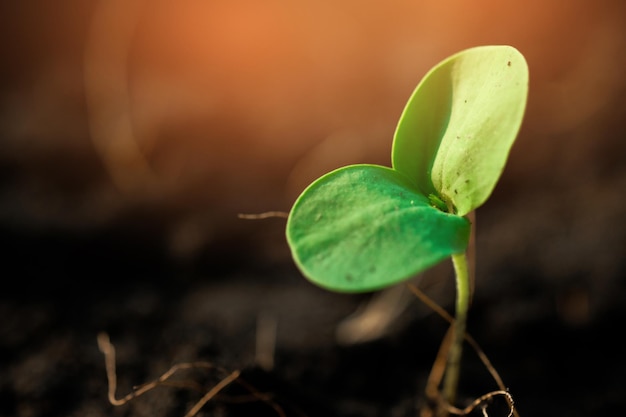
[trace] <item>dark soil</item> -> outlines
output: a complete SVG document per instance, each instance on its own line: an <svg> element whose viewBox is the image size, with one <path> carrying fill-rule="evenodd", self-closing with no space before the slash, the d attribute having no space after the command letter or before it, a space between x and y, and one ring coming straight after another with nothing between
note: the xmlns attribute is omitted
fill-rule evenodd
<svg viewBox="0 0 626 417"><path fill-rule="evenodd" d="M446 328L444 321L430 312L416 299L381 337L366 343L344 346L335 342L334 328L371 295L335 294L318 289L303 279L287 257L271 261L257 255L262 251L241 239L208 248L203 261L182 265L172 260L152 241L116 230L83 235L51 232L28 233L3 230L5 289L0 297L0 361L0 416L183 416L199 398L230 371L241 370L241 377L203 407L198 416L299 416L318 417L416 416L424 403L424 382ZM620 410L626 394L623 378L626 368L618 329L626 314L622 301L626 295L623 279L616 279L610 291L616 301L596 313L585 307L591 294L584 280L554 284L529 266L521 267L510 256L508 264L499 263L491 268L492 284L478 289L468 328L485 350L513 395L521 416L607 416ZM205 360L225 370L185 370L177 379L194 380L199 390L162 386L117 408L109 404L103 356L95 343L99 332L107 332L117 349L118 399L131 391L132 387L156 378L176 363ZM466 347L459 402L463 404L497 387L475 355ZM271 317L277 325L274 368L265 370L255 362L255 338L259 317ZM443 300L454 295L440 284L428 284L424 291L444 294ZM267 221L268 237L284 226L278 219ZM249 396L254 392L271 394L271 401Z"/></svg>

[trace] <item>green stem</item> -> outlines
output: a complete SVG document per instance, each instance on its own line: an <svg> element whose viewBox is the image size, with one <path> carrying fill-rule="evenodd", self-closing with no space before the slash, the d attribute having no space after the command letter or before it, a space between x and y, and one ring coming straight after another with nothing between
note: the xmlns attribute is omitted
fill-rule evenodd
<svg viewBox="0 0 626 417"><path fill-rule="evenodd" d="M452 339L451 344L449 349L443 388L443 393L444 399L453 406L456 399L457 388L459 379L463 342L466 329L466 324L471 295L467 259L465 253L452 255L452 259L456 277L456 308Z"/></svg>

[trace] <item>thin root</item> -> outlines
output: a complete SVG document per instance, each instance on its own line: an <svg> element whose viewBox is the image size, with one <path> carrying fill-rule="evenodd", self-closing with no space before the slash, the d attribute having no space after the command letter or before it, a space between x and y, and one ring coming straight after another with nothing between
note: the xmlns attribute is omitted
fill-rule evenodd
<svg viewBox="0 0 626 417"><path fill-rule="evenodd" d="M289 213L280 211L268 211L263 213L253 214L246 214L242 213L238 214L238 218L243 219L251 220L255 220L271 218L288 218Z"/></svg>
<svg viewBox="0 0 626 417"><path fill-rule="evenodd" d="M196 368L215 369L222 370L207 362L199 362L183 363L172 366L170 369L155 380L134 388L132 392L120 399L115 398L117 386L117 380L115 366L115 348L111 343L108 334L104 333L99 333L97 340L100 351L104 354L106 371L108 382L108 398L110 403L115 406L120 406L125 404L131 400L140 396L152 389L160 385L170 384L167 380L180 370ZM203 396L184 417L192 417L196 415L204 405L240 376L240 370L232 371Z"/></svg>
<svg viewBox="0 0 626 417"><path fill-rule="evenodd" d="M514 402L512 396L508 391L504 390L498 390L487 393L473 401L470 405L463 409L459 409L450 405L446 404L447 411L452 414L462 416L466 416L480 405L483 416L488 417L487 410L488 406L487 402L493 398L500 395L505 396L506 400L509 405L509 413L507 417L512 417L515 412Z"/></svg>
<svg viewBox="0 0 626 417"><path fill-rule="evenodd" d="M462 410L451 405L441 398L438 387L443 377L447 352L450 342L452 332L448 331L441 345L427 382L426 393L427 397L446 408L449 413L463 416L468 414L472 411L479 405L484 405L484 402L498 395L504 395L508 404L510 411L508 417L514 416L520 417L514 405L513 399L504 384L500 376L484 352L472 336L466 332L464 338L472 347L491 375L500 389L486 394L478 398L469 406ZM448 322L451 325L450 330L454 322L454 318L412 283L407 285L411 292L438 315ZM482 412L487 417L485 405Z"/></svg>

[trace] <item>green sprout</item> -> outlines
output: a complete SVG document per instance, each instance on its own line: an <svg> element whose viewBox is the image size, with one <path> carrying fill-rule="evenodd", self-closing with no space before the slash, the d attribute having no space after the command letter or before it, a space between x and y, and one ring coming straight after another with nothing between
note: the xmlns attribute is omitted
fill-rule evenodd
<svg viewBox="0 0 626 417"><path fill-rule="evenodd" d="M443 391L445 400L454 403L458 381L462 345L471 295L466 253L472 225L467 216L483 204L491 194L504 168L510 150L522 124L528 93L528 67L523 55L515 48L505 45L490 45L471 48L452 55L431 69L414 90L399 120L394 136L391 156L392 168L369 164L359 164L342 167L324 175L308 186L295 202L288 216L286 235L294 260L304 276L319 286L336 292L371 292L409 279L451 256L456 276L456 298L454 332L447 362Z"/></svg>

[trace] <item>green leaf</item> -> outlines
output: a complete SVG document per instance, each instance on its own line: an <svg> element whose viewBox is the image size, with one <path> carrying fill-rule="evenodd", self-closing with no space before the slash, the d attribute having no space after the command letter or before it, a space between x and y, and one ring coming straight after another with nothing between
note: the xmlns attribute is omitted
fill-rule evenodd
<svg viewBox="0 0 626 417"><path fill-rule="evenodd" d="M358 292L376 290L409 278L454 254L463 252L468 244L470 225L465 218L445 213L431 205L428 199L402 174L389 168L375 165L352 165L334 171L321 177L309 186L296 201L290 213L287 224L287 238L294 260L304 275L319 286L335 291Z"/></svg>
<svg viewBox="0 0 626 417"><path fill-rule="evenodd" d="M463 216L482 205L491 194L504 168L510 150L521 126L528 93L528 67L523 55L512 46L482 46L461 51L438 64L421 81L410 98L401 116L395 133L392 151L392 164L395 169L410 177L424 194L434 194L453 207L457 214Z"/></svg>

